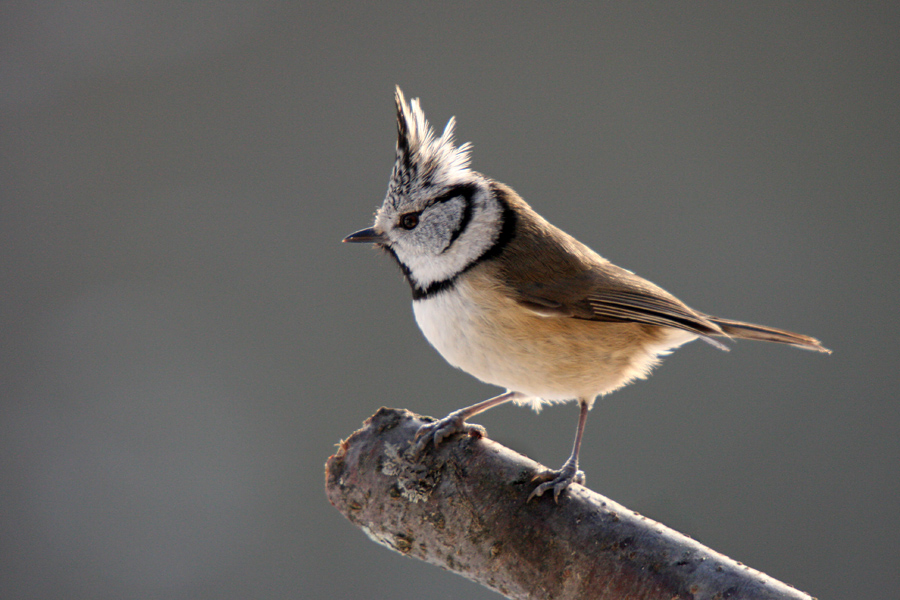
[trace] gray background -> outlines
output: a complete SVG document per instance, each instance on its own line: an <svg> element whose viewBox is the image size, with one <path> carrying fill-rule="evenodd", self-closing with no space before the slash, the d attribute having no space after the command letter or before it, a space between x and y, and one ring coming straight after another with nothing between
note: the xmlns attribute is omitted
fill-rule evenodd
<svg viewBox="0 0 900 600"><path fill-rule="evenodd" d="M393 86L399 83L439 127L456 114L460 141L474 142L473 167L516 188L543 215L612 260L663 286L700 310L814 334L836 351L830 356L742 341L727 355L697 342L677 352L649 379L599 401L588 422L582 465L593 488L730 556L823 598L894 598L900 583L898 344L898 185L900 181L900 11L896 2L558 5L547 3L377 3L316 6L280 2L3 3L0 8L0 99L2 166L0 301L0 598L496 598L493 592L375 545L331 508L323 494L323 464L337 442L383 404L438 416L498 392L447 366L415 328L405 283L389 259L365 247L340 245L341 236L368 224L384 193L394 154ZM569 452L577 411L570 403L536 414L510 405L478 417L494 438L552 467Z"/></svg>

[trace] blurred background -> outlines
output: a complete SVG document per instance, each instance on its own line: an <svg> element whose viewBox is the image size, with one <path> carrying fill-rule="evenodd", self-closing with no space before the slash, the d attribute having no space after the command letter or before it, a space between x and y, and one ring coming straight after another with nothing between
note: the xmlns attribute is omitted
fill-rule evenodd
<svg viewBox="0 0 900 600"><path fill-rule="evenodd" d="M5 2L0 5L0 257L0 598L189 599L303 598L426 599L499 597L474 583L374 545L330 506L323 492L323 464L339 442L384 404L437 416L499 392L448 366L418 333L407 287L393 262L373 249L340 244L341 237L368 224L386 189L394 154L393 85L421 101L436 128L456 114L459 140L474 142L473 168L510 185L553 223L702 311L813 334L835 351L831 357L752 341L736 343L729 354L696 342L670 356L653 377L598 401L588 421L582 464L592 488L733 558L824 599L891 598L900 584L900 416L898 364L900 268L900 4L887 2L617 3L572 7L546 3L425 3L117 2ZM477 418L495 439L549 466L558 467L569 453L578 410L571 403L534 412L506 405Z"/></svg>

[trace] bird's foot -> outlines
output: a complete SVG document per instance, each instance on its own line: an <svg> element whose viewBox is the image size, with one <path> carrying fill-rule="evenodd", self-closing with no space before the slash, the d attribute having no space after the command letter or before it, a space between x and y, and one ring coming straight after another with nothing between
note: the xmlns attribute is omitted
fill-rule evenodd
<svg viewBox="0 0 900 600"><path fill-rule="evenodd" d="M535 497L541 496L544 492L553 489L554 501L558 504L558 499L561 493L572 483L584 484L585 480L585 476L584 472L579 470L576 461L567 460L560 470L548 470L536 475L533 481L543 481L529 494L528 501Z"/></svg>
<svg viewBox="0 0 900 600"><path fill-rule="evenodd" d="M486 437L487 433L484 427L476 424L465 423L465 412L461 410L453 412L441 419L421 426L417 432L413 450L414 455L418 456L424 449L430 441L436 447L445 439L455 434L464 433L473 437Z"/></svg>

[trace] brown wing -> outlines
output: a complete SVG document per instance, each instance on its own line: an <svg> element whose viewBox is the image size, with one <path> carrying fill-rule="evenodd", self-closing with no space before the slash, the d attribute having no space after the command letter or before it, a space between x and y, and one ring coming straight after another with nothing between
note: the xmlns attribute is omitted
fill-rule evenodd
<svg viewBox="0 0 900 600"><path fill-rule="evenodd" d="M515 238L504 249L498 265L502 270L501 279L506 282L508 292L521 305L543 316L564 317L613 322L632 322L677 328L696 334L715 346L728 349L709 335L727 336L720 327L703 314L693 310L663 289L640 277L607 261L570 236L546 222L510 190L501 188L505 201L518 207Z"/></svg>
<svg viewBox="0 0 900 600"><path fill-rule="evenodd" d="M546 316L555 316L614 322L632 322L677 328L696 334L715 346L727 349L721 342L710 339L711 335L726 335L719 326L702 314L692 310L676 298L662 289L630 272L605 261L586 269L581 276L556 277L553 273L552 265L548 265L541 280L520 281L510 288L517 302L536 313Z"/></svg>

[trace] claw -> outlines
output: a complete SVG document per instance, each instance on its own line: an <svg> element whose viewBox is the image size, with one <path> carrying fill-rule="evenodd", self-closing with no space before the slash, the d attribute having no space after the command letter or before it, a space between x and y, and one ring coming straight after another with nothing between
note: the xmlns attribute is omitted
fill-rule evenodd
<svg viewBox="0 0 900 600"><path fill-rule="evenodd" d="M486 437L487 433L483 426L466 423L466 419L500 404L523 397L519 392L508 391L500 395L453 412L442 419L422 426L415 436L416 440L411 451L418 456L430 440L437 446L446 438L457 433L464 433L472 437Z"/></svg>
<svg viewBox="0 0 900 600"><path fill-rule="evenodd" d="M578 470L576 466L567 462L561 469L556 471L548 470L536 476L533 480L546 480L534 489L529 496L526 502L531 501L532 498L541 496L545 492L552 489L555 503L558 503L559 495L573 483L584 484L585 480L585 475L583 471Z"/></svg>
<svg viewBox="0 0 900 600"><path fill-rule="evenodd" d="M442 419L421 426L417 432L414 450L415 455L420 454L428 444L429 440L436 447L449 437L459 433L464 433L473 437L486 437L487 433L484 427L476 424L465 423L465 417L457 411Z"/></svg>

